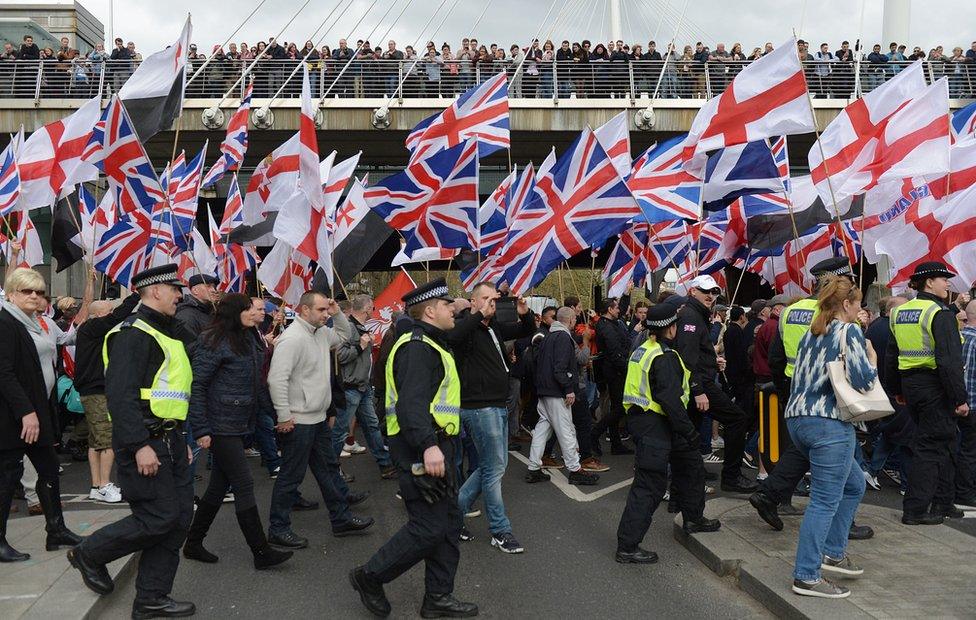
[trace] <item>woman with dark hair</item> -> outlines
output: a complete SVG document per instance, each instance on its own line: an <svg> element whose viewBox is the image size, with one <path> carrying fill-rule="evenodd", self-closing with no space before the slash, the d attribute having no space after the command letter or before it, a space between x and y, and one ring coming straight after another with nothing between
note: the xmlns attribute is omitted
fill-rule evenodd
<svg viewBox="0 0 976 620"><path fill-rule="evenodd" d="M83 540L65 527L61 506L59 482L59 462L55 447L60 438L55 391L56 380L55 369L59 331L55 325L42 322L38 313L45 305L45 281L39 272L19 267L8 274L4 286L7 298L0 306L0 425L0 562L28 561L31 555L14 550L6 541L6 526L15 488L24 473L23 460L25 454L37 472L36 492L45 516L46 526L46 549L51 552L62 546L74 546Z"/></svg>
<svg viewBox="0 0 976 620"><path fill-rule="evenodd" d="M234 489L236 515L245 539L253 554L255 569L264 569L281 563L291 557L292 552L279 551L269 546L262 526L253 492L253 481L244 452L244 437L254 432L256 415L259 408L272 408L267 385L263 378L264 352L251 333L262 317L254 311L251 297L235 293L224 296L217 305L215 317L210 325L201 335L192 355L193 379L189 415L195 440L200 447L209 449L214 461L208 486L199 501L183 550L184 557L210 563L219 559L203 547L203 541L229 489Z"/></svg>

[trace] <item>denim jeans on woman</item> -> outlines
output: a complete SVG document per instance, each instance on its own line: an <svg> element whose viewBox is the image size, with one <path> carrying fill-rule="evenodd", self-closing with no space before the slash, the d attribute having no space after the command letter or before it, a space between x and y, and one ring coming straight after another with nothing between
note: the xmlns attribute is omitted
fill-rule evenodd
<svg viewBox="0 0 976 620"><path fill-rule="evenodd" d="M508 463L508 412L506 408L489 407L478 409L461 409L461 419L466 431L476 448L478 456L478 466L468 477L459 491L458 502L462 514L468 512L479 494L484 496L484 503L490 532L497 534L511 532L511 525L505 511L501 488L501 481Z"/></svg>
<svg viewBox="0 0 976 620"><path fill-rule="evenodd" d="M844 557L850 528L865 489L865 482L861 469L855 464L854 453L856 442L854 426L836 419L810 416L787 417L786 422L793 443L810 462L811 482L810 499L800 529L793 578L809 581L820 579L820 569L823 554L839 559Z"/></svg>

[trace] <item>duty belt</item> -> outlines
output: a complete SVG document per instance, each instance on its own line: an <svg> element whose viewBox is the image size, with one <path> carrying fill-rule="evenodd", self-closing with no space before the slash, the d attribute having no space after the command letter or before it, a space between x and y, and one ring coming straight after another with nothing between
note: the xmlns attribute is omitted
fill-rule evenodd
<svg viewBox="0 0 976 620"><path fill-rule="evenodd" d="M160 420L160 421L146 426L152 438L157 438L163 436L170 431L178 429L180 426L180 422L172 419L165 420Z"/></svg>

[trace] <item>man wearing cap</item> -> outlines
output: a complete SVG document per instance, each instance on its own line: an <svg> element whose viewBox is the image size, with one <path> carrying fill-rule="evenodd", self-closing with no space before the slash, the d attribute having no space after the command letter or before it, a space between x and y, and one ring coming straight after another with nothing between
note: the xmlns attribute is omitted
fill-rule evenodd
<svg viewBox="0 0 976 620"><path fill-rule="evenodd" d="M809 330L814 318L819 311L817 297L824 276L840 275L855 279L848 258L834 257L819 262L810 269L811 274L817 281L812 295L788 306L780 314L778 325L769 346L769 366L779 399L778 415L783 429L782 416L789 399L791 382L800 341ZM760 483L759 490L751 495L749 499L761 518L777 531L784 529L780 513L791 515L801 514L791 503L793 492L810 468L807 458L794 446L788 432L780 432L778 437L780 457L768 477ZM870 538L875 534L870 526L859 526L852 523L848 537L853 540Z"/></svg>
<svg viewBox="0 0 976 620"><path fill-rule="evenodd" d="M682 512L684 530L689 533L717 531L720 526L719 520L704 518L704 466L698 450L700 439L695 425L688 415L691 373L677 352L669 346L675 336L678 316L671 304L659 304L648 309L645 325L648 337L630 354L625 384L623 402L627 410L627 425L636 446L635 474L618 527L615 560L621 563L649 564L657 561L657 554L639 546L651 524L653 514L666 492L668 465L670 465L678 502Z"/></svg>
<svg viewBox="0 0 976 620"><path fill-rule="evenodd" d="M191 334L198 335L209 325L212 320L215 304L219 299L220 295L216 288L219 281L216 277L206 274L197 274L190 277L187 283L191 295L184 297L177 310L176 318Z"/></svg>
<svg viewBox="0 0 976 620"><path fill-rule="evenodd" d="M889 390L900 404L906 404L917 427L912 448L912 463L908 473L908 488L903 504L902 524L910 525L941 524L945 517L961 518L964 512L953 505L953 450L957 434L957 422L970 416L963 371L961 339L956 318L957 308L947 305L949 279L956 276L943 264L935 261L918 264L908 284L919 293L917 298L898 307L891 314L890 322L892 334L886 353L886 379L889 383Z"/></svg>
<svg viewBox="0 0 976 620"><path fill-rule="evenodd" d="M718 368L716 351L710 336L710 320L714 303L721 290L711 275L699 275L690 282L688 301L678 314L677 333L673 346L691 373L689 386L693 402L689 403L689 414L697 426L706 412L725 426L725 456L721 484L722 491L745 493L756 489L756 484L740 474L745 445L746 413L732 401L717 383Z"/></svg>
<svg viewBox="0 0 976 620"><path fill-rule="evenodd" d="M454 327L454 303L442 277L415 289L402 298L413 324L412 330L398 338L389 355L386 366L386 416L390 451L399 470L399 487L410 520L363 565L351 570L349 579L365 607L376 616L385 617L392 613L382 585L392 581L421 561L425 562L425 594L421 609L422 617L470 617L478 614L477 605L460 601L453 596L454 581L458 563L461 516L457 502L457 484L454 478L454 447L460 428L460 381L454 359L448 348L447 332Z"/></svg>
<svg viewBox="0 0 976 620"><path fill-rule="evenodd" d="M164 265L145 270L132 278L132 286L137 289L141 303L137 311L109 332L104 343L105 393L112 420L112 442L119 481L132 515L98 530L67 553L70 563L81 572L86 586L102 596L115 588L105 565L128 554L141 550L132 618L190 616L196 611L193 603L173 601L169 596L179 563L179 556L193 513L193 488L189 464L190 452L183 434L193 376L184 344L189 339L174 317L182 295L176 265Z"/></svg>

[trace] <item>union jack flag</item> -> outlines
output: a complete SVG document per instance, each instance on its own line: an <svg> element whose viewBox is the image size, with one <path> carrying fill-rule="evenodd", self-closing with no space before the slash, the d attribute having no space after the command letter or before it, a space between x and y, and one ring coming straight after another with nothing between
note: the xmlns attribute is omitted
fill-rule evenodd
<svg viewBox="0 0 976 620"><path fill-rule="evenodd" d="M406 147L411 153L411 163L428 157L437 151L454 147L472 138L478 142L478 156L482 157L510 146L509 113L507 74L502 72L483 83L468 90L443 112L429 117L416 126L406 139Z"/></svg>
<svg viewBox="0 0 976 620"><path fill-rule="evenodd" d="M552 169L537 179L536 190L540 195L535 197L516 214L499 260L506 268L504 278L516 294L521 294L538 283L563 260L593 246L622 231L630 220L640 214L640 208L591 129L587 127L571 147L556 163Z"/></svg>
<svg viewBox="0 0 976 620"><path fill-rule="evenodd" d="M246 281L246 275L256 267L259 261L257 255L252 247L234 243L219 243L236 227L243 224L243 201L240 192L236 174L234 174L229 189L226 203L220 226L216 231L217 241L212 243L213 250L218 260L218 277L220 281L219 290L226 292L243 292Z"/></svg>
<svg viewBox="0 0 976 620"><path fill-rule="evenodd" d="M145 268L149 263L150 251L149 246L152 233L152 223L147 212L140 209L131 213L102 234L94 255L95 269L107 275L120 284L130 288L132 276Z"/></svg>
<svg viewBox="0 0 976 620"><path fill-rule="evenodd" d="M779 173L780 179L788 192L790 189L790 174L787 138L784 134L771 143L770 148Z"/></svg>
<svg viewBox="0 0 976 620"><path fill-rule="evenodd" d="M702 187L701 179L684 169L687 133L654 145L637 159L627 184L641 208L642 219L654 223L682 219L697 219L700 215L700 206Z"/></svg>
<svg viewBox="0 0 976 620"><path fill-rule="evenodd" d="M110 189L116 196L115 202L122 213L131 213L139 209L151 212L155 205L165 200L165 194L149 159L119 98L115 94L104 111L94 130L83 158L94 157L101 153L102 159L95 165L107 175Z"/></svg>
<svg viewBox="0 0 976 620"><path fill-rule="evenodd" d="M436 153L426 159L413 162L401 173L387 177L365 191L365 196L368 204L395 229L411 233L404 251L409 258L416 249L425 247L454 248L477 248L478 175L477 142L470 141Z"/></svg>
<svg viewBox="0 0 976 620"><path fill-rule="evenodd" d="M188 238L196 219L199 191L201 183L203 165L207 147L206 141L202 150L193 160L187 163L185 157L185 153L181 153L171 167L167 182L167 187L169 202L169 208L172 212L175 244L180 250L184 251L188 250ZM165 208L165 205L156 205L157 210Z"/></svg>
<svg viewBox="0 0 976 620"><path fill-rule="evenodd" d="M5 218L16 208L21 192L21 179L14 152L15 140L11 141L0 156L0 216Z"/></svg>
<svg viewBox="0 0 976 620"><path fill-rule="evenodd" d="M217 183L228 172L237 170L243 161L248 145L248 117L253 87L253 80L246 88L239 107L229 121L225 137L220 146L220 157L207 172L202 181L202 187L210 187Z"/></svg>
<svg viewBox="0 0 976 620"><path fill-rule="evenodd" d="M976 103L972 103L963 108L956 111L952 114L951 121L951 132L954 139L958 140L972 134L976 133Z"/></svg>
<svg viewBox="0 0 976 620"><path fill-rule="evenodd" d="M504 240L508 230L507 215L510 203L510 196L513 185L516 179L516 172L514 169L499 185L480 208L478 216L480 230L480 234L478 246L479 250L489 249Z"/></svg>

